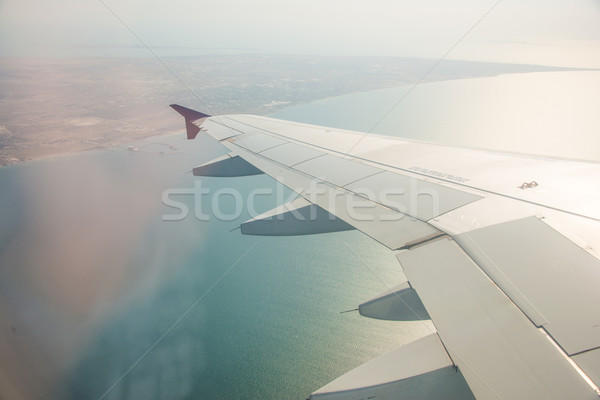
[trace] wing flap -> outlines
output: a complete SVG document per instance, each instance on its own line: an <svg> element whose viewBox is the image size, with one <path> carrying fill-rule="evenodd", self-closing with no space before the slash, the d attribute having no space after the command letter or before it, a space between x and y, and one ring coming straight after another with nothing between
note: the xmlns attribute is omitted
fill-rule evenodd
<svg viewBox="0 0 600 400"><path fill-rule="evenodd" d="M338 400L345 399L391 399L408 398L425 398L434 400L457 399L475 399L472 394L459 371L454 368L437 334L431 334L366 363L351 371L311 394L310 399Z"/></svg>
<svg viewBox="0 0 600 400"><path fill-rule="evenodd" d="M536 217L528 217L483 228L455 236L455 239L468 254L486 273L538 327L544 327L548 332L569 355L600 347L600 292L597 287L600 280L600 262L595 258Z"/></svg>
<svg viewBox="0 0 600 400"><path fill-rule="evenodd" d="M529 399L533 398L562 399L568 398L589 399L597 398L596 393L553 345L504 294L461 249L455 242L446 237L436 241L399 254L398 258L409 280L417 292L432 319L445 346L454 362L461 370L477 400L505 398L510 399Z"/></svg>

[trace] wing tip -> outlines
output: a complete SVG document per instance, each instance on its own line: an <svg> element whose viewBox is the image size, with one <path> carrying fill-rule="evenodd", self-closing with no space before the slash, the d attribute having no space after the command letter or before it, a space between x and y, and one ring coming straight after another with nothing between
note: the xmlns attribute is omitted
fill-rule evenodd
<svg viewBox="0 0 600 400"><path fill-rule="evenodd" d="M171 104L170 107L172 108L185 118L187 137L189 139L194 139L200 130L199 126L192 122L205 118L211 117L210 115L202 113L186 107L181 106L177 104Z"/></svg>

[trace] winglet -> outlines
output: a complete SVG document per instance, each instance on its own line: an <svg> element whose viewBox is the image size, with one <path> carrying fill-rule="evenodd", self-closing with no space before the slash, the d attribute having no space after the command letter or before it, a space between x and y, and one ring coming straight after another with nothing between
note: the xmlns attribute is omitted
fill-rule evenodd
<svg viewBox="0 0 600 400"><path fill-rule="evenodd" d="M170 107L171 107L180 114L187 120L192 121L194 121L198 119L210 117L210 115L199 112L176 104L171 104Z"/></svg>
<svg viewBox="0 0 600 400"><path fill-rule="evenodd" d="M170 107L171 107L185 118L187 135L187 139L194 139L200 130L198 126L191 122L201 119L210 117L210 115L199 112L176 104L171 104Z"/></svg>

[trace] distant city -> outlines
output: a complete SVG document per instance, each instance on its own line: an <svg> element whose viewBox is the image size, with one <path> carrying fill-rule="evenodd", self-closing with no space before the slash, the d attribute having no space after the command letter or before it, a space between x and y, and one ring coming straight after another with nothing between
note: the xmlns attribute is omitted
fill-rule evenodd
<svg viewBox="0 0 600 400"><path fill-rule="evenodd" d="M437 60L401 58L293 56L245 54L165 58L164 63L157 59L143 58L86 58L32 59L0 58L0 166L91 149L107 148L151 136L179 132L182 128L179 117L167 105L177 103L211 114L245 113L266 115L290 106L307 103L320 99L370 90L434 81L491 76L502 74L560 70L567 68L445 60L428 73Z"/></svg>

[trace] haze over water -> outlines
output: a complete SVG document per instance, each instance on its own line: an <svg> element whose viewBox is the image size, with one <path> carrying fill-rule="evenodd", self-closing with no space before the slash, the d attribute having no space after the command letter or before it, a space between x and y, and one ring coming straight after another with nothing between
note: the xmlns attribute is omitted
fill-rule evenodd
<svg viewBox="0 0 600 400"><path fill-rule="evenodd" d="M600 115L597 111L600 107L600 70L583 71L563 71L500 75L496 77L453 80L420 84L383 119L371 130L375 133L384 134L398 137L445 144L555 157L600 161ZM274 117L353 130L369 131L385 113L404 96L410 86L395 88L385 89L317 101L307 105L295 107L276 113Z"/></svg>

